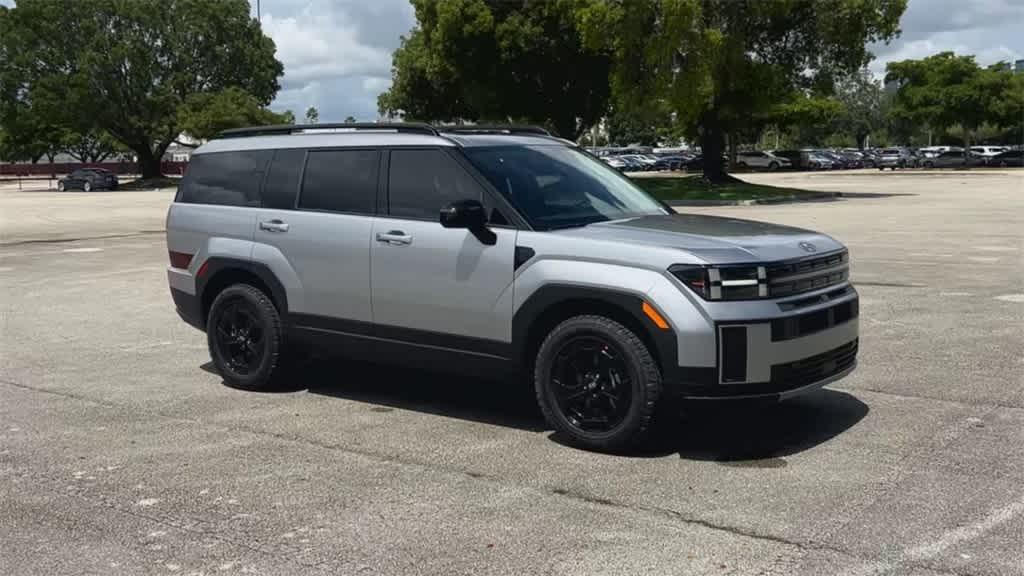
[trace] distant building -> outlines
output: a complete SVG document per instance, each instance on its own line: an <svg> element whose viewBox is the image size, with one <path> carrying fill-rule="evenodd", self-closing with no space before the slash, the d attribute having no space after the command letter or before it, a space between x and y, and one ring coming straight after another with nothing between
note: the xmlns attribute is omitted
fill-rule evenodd
<svg viewBox="0 0 1024 576"><path fill-rule="evenodd" d="M1024 73L1024 59L1019 59L1015 61L1014 66L1014 73Z"/></svg>
<svg viewBox="0 0 1024 576"><path fill-rule="evenodd" d="M898 91L900 87L900 81L893 79L884 82L883 91L888 94L893 94Z"/></svg>

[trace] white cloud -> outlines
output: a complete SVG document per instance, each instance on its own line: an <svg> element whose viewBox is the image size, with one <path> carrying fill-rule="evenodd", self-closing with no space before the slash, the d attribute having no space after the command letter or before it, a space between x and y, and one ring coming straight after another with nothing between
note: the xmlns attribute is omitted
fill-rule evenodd
<svg viewBox="0 0 1024 576"><path fill-rule="evenodd" d="M1002 60L1011 62L1024 57L1024 35L1021 31L1024 24L1024 2L1017 0L911 0L901 20L902 35L887 45L878 43L870 48L877 58L869 67L878 77L883 76L887 62L922 58L944 50L966 55L975 55L979 64L986 65Z"/></svg>
<svg viewBox="0 0 1024 576"><path fill-rule="evenodd" d="M272 106L276 110L291 109L300 118L308 106L317 106L322 122L339 121L350 114L361 120L376 119L376 96L390 86L392 52L399 46L400 36L412 28L414 21L412 9L407 0L261 0L262 29L276 42L277 57L284 65L284 76L281 80L282 88Z"/></svg>

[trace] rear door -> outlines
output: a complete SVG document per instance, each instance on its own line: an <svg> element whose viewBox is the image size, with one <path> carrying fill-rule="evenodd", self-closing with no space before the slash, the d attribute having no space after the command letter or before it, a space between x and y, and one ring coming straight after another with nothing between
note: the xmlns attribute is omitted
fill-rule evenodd
<svg viewBox="0 0 1024 576"><path fill-rule="evenodd" d="M371 250L373 313L376 334L382 338L400 340L428 346L492 353L510 340L511 288L513 276L516 232L492 205L481 183L443 149L394 149L389 153L387 194L383 213L375 220ZM440 209L452 202L466 199L482 200L491 217L491 227L497 238L494 245L485 245L468 230L443 228L439 222Z"/></svg>
<svg viewBox="0 0 1024 576"><path fill-rule="evenodd" d="M289 319L298 326L312 326L345 332L364 332L370 319L369 241L377 198L380 152L375 149L284 149L276 151L264 186L264 204L257 219L253 260L268 265L288 290Z"/></svg>

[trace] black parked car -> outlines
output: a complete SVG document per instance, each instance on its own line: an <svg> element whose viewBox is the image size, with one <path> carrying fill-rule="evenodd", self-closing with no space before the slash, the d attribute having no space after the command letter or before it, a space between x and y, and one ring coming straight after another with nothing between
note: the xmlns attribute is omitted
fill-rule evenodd
<svg viewBox="0 0 1024 576"><path fill-rule="evenodd" d="M670 155L659 157L658 159L652 166L653 169L657 171L672 170L681 170L686 162L691 158L683 155Z"/></svg>
<svg viewBox="0 0 1024 576"><path fill-rule="evenodd" d="M80 189L86 192L97 189L109 189L113 190L117 188L118 182L117 176L108 170L97 168L85 168L76 170L58 181L58 190L62 191L76 189Z"/></svg>
<svg viewBox="0 0 1024 576"><path fill-rule="evenodd" d="M1024 150L1017 149L1019 150L1007 150L999 153L989 158L987 162L989 166L1008 167L1012 166L1019 167L1024 166Z"/></svg>

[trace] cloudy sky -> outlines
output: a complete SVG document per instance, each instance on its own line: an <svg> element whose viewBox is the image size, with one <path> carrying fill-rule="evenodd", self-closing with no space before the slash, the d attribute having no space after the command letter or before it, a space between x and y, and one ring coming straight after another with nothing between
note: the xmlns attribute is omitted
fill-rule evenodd
<svg viewBox="0 0 1024 576"><path fill-rule="evenodd" d="M308 106L318 107L321 121L339 121L349 114L360 120L376 119L376 96L390 85L390 54L398 46L400 37L414 25L414 16L407 0L260 0L263 26L277 44L278 56L286 68L281 90L273 107L278 110L292 109L299 118ZM877 57L870 68L881 76L887 61L923 57L944 50L976 55L981 64L1024 58L1024 0L911 0L901 22L902 36L887 45L877 45L872 48ZM250 0L255 14L256 0Z"/></svg>

